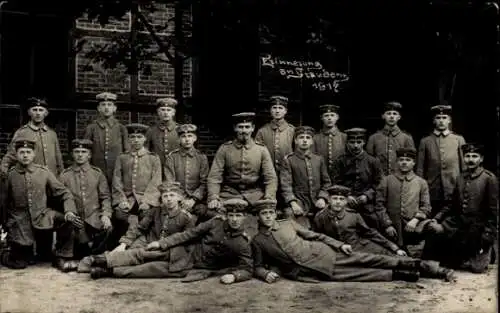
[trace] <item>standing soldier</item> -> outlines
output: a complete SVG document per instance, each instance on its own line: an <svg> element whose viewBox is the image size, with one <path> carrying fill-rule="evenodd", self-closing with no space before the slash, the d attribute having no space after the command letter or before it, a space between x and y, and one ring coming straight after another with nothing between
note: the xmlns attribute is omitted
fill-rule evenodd
<svg viewBox="0 0 500 313"><path fill-rule="evenodd" d="M234 129L236 136L235 140L226 142L220 146L215 156L207 179L208 201L208 210L224 209L220 202L226 199L235 198L244 199L249 202L251 207L258 200L264 198L271 199L275 199L277 188L277 178L269 151L263 144L254 141L251 136L254 130L254 123L255 113L241 113L233 115L234 125Z"/></svg>
<svg viewBox="0 0 500 313"><path fill-rule="evenodd" d="M175 120L177 102L178 101L171 97L166 98L161 98L156 100L157 108L157 114L159 119L158 123L150 128L146 134L146 147L152 152L159 156L163 168L165 165L166 156L172 151L179 148L179 138L176 130L177 124Z"/></svg>
<svg viewBox="0 0 500 313"><path fill-rule="evenodd" d="M320 106L320 110L323 127L319 133L315 135L313 139L314 141L313 152L322 156L327 164L329 174L332 181L333 162L344 153L346 140L347 137L345 133L341 132L336 125L339 118L338 112L339 108L338 106L329 104Z"/></svg>
<svg viewBox="0 0 500 313"><path fill-rule="evenodd" d="M465 164L465 171L457 179L451 200L428 226L437 236L426 240L426 245L424 251L424 257L440 261L454 268L462 268L477 273L481 273L486 271L490 262L491 251L497 235L498 199L498 180L493 173L483 168L484 153L482 145L470 143L462 146Z"/></svg>
<svg viewBox="0 0 500 313"><path fill-rule="evenodd" d="M107 237L107 233L111 230L111 219L112 213L110 191L105 175L100 169L89 164L90 155L93 144L90 140L84 139L76 139L72 141L73 165L64 170L60 177L60 181L70 190L74 198L78 215L84 221L84 226L76 234L75 258L80 259L88 255L93 254L100 253L106 250L105 241Z"/></svg>
<svg viewBox="0 0 500 313"><path fill-rule="evenodd" d="M37 143L29 138L18 138L13 144L17 158L17 164L9 171L7 179L7 219L6 224L11 250L7 258L4 258L4 265L17 269L25 268L29 264L33 264L33 246L36 242L37 257L51 255L51 246L39 245L37 241L41 238L45 240L45 232L50 231L56 231L57 237L55 256L53 260L53 265L63 271L68 271L66 260L73 257L73 226L79 229L83 226L83 222L78 216L73 197L71 193L56 177L47 167L33 163ZM49 197L57 197L63 204L64 213L48 208L47 203Z"/></svg>
<svg viewBox="0 0 500 313"><path fill-rule="evenodd" d="M383 174L379 160L366 153L364 149L366 130L361 128L354 128L346 130L347 138L345 154L336 159L333 165L333 176L332 183L339 184L351 188L352 194L347 199L349 207L360 213L365 220L368 226L372 227L383 233L389 233L394 236L397 232L392 225L392 223L385 210L377 210L384 208L375 207L375 198L376 188L380 182Z"/></svg>
<svg viewBox="0 0 500 313"><path fill-rule="evenodd" d="M33 98L29 98L27 102L28 109L28 113L30 117L30 121L15 132L6 154L3 158L1 164L1 172L5 175L10 167L14 165L16 161L16 151L13 143L20 138L31 140L35 142L35 154L34 163L45 166L55 175L61 173L64 168L63 162L58 139L56 133L43 122L48 114L48 105L46 101L42 99Z"/></svg>
<svg viewBox="0 0 500 313"><path fill-rule="evenodd" d="M456 180L463 168L463 156L460 148L465 142L465 138L450 131L451 116L452 110L451 106L443 105L439 105L431 107L431 110L434 115L434 130L431 135L424 138L420 141L417 159L417 166L416 171L417 175L427 180L429 186L432 210L431 217L441 210L445 204L445 200L451 197Z"/></svg>
<svg viewBox="0 0 500 313"><path fill-rule="evenodd" d="M255 140L264 144L268 148L276 170L278 171L280 163L285 156L293 152L294 126L288 123L285 118L287 113L288 102L288 98L281 96L274 96L270 98L270 113L272 118L271 122L266 124L258 130L256 135Z"/></svg>
<svg viewBox="0 0 500 313"><path fill-rule="evenodd" d="M388 175L396 170L396 151L400 148L415 148L414 142L411 135L401 130L397 125L401 117L400 112L402 108L401 104L397 102L386 102L382 118L385 123L385 127L369 137L366 148L367 153L379 159L384 175Z"/></svg>
<svg viewBox="0 0 500 313"><path fill-rule="evenodd" d="M114 117L117 109L115 102L117 97L114 93L104 92L95 96L98 103L97 109L99 117L86 128L84 138L93 141L91 160L91 164L101 169L105 175L110 186L112 182L113 173L116 160L121 153L129 151L128 136L126 128Z"/></svg>
<svg viewBox="0 0 500 313"><path fill-rule="evenodd" d="M137 220L129 220L130 215L136 216L142 218L143 214L152 206L158 206L159 196L157 187L161 184L161 164L158 156L145 148L146 139L145 135L149 127L142 124L130 124L126 126L129 135L130 145L130 151L122 154L118 157L115 165L112 189L112 204L115 208L114 215L115 235L114 239L119 239L127 230L131 221L130 228L137 224Z"/></svg>
<svg viewBox="0 0 500 313"><path fill-rule="evenodd" d="M331 184L326 165L322 157L310 151L313 142L314 128L307 126L296 127L295 134L295 152L288 155L284 158L280 174L281 188L284 200L290 208L285 208L285 216L291 218L295 218L299 223L307 228L311 226L310 219L312 220L317 211L326 207L328 200L328 194L326 190Z"/></svg>
<svg viewBox="0 0 500 313"><path fill-rule="evenodd" d="M198 222L208 219L214 216L207 216L206 197L207 191L206 186L209 169L208 159L206 155L194 147L197 138L196 134L197 128L194 124L185 124L177 126L177 132L179 135L181 147L171 152L166 158L164 170L166 181L171 182L179 182L184 189L186 194L184 198L181 202L182 209L192 213L198 218Z"/></svg>

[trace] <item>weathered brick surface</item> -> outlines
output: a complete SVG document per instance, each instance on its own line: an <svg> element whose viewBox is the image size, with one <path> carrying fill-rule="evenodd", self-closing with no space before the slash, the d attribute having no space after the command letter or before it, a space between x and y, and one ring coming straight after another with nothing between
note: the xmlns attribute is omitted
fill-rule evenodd
<svg viewBox="0 0 500 313"><path fill-rule="evenodd" d="M78 29L91 30L103 31L120 32L126 32L130 31L130 15L128 12L123 18L119 20L111 18L108 24L103 27L96 21L92 20L90 22L86 14L80 18L76 20L76 26Z"/></svg>

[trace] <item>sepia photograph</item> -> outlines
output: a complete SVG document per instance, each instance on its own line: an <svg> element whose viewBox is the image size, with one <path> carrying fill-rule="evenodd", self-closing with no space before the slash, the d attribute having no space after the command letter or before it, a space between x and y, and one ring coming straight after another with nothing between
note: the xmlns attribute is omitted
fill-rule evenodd
<svg viewBox="0 0 500 313"><path fill-rule="evenodd" d="M498 311L498 230L500 155L500 0L370 0L0 0L0 313L276 313L494 313Z"/></svg>

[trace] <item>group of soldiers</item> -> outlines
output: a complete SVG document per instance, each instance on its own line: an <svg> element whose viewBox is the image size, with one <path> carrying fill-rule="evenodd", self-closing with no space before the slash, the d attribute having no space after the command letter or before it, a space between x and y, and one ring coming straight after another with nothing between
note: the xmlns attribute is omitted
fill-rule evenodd
<svg viewBox="0 0 500 313"><path fill-rule="evenodd" d="M416 281L422 276L450 281L455 279L453 269L463 269L478 273L486 271L492 260L497 231L498 181L494 174L483 168L483 146L465 142L464 138L450 130L451 107L440 105L432 107L435 128L430 135L422 139L417 151L411 135L398 128L402 105L396 102L386 103L381 113L385 126L366 139L366 129L354 128L342 131L337 128L340 107L330 104L320 106L322 129L318 132L307 126L294 127L286 121L288 99L282 95L269 98L271 121L259 129L253 139L255 112L233 114L234 140L222 143L209 166L207 155L195 148L198 128L192 124L177 124L175 120L177 101L172 97L157 99L158 124L150 127L140 124L122 125L115 117L116 95L106 92L97 95L99 118L87 126L84 138L72 140L73 164L64 170L57 134L43 122L49 111L47 101L31 98L28 102L29 122L16 131L1 163L2 183L2 223L7 235L8 247L1 250L1 263L9 268L22 269L38 262L52 261L59 270L87 273L94 279L102 277L182 277L183 281L194 281L217 275L222 283L228 284L257 277L271 284L281 277L307 282L328 281Z"/></svg>

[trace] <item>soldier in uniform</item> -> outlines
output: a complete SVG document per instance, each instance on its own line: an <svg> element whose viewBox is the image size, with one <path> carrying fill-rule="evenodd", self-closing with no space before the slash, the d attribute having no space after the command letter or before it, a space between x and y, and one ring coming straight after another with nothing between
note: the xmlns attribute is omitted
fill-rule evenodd
<svg viewBox="0 0 500 313"><path fill-rule="evenodd" d="M182 281L187 282L202 280L215 275L222 275L220 279L223 284L230 284L251 279L253 270L253 262L250 244L250 237L244 232L243 227L247 202L240 199L229 199L224 204L226 211L225 216L217 216L208 221L179 233L172 234L159 240L149 243L146 249L136 250L135 264L141 264L149 260L145 257L148 253L165 254L182 245L194 242L193 251L191 255L193 267ZM93 265L105 268L115 264L126 265L111 260L109 255L105 257L94 258ZM110 269L94 269L91 273L93 278L101 277L103 273L109 273Z"/></svg>
<svg viewBox="0 0 500 313"><path fill-rule="evenodd" d="M294 126L288 123L285 118L287 113L288 103L288 98L281 96L272 96L270 99L270 112L272 119L271 121L260 128L256 133L255 140L264 144L268 148L276 170L279 170L279 166L284 156L285 156L293 152L294 130Z"/></svg>
<svg viewBox="0 0 500 313"><path fill-rule="evenodd" d="M327 207L328 195L326 190L331 184L324 158L311 152L311 147L313 143L314 129L308 126L296 127L295 134L295 151L284 158L280 174L280 179L282 194L286 204L290 207L285 209L285 217L290 218L295 218L299 223L307 228L311 227L311 221L317 211Z"/></svg>
<svg viewBox="0 0 500 313"><path fill-rule="evenodd" d="M197 138L196 133L197 129L196 125L190 124L178 125L177 130L180 140L180 148L172 151L166 158L164 170L166 181L175 181L180 183L186 194L181 203L181 207L196 216L199 222L207 220L213 216L207 216L206 197L206 185L209 168L208 159L206 155L194 147Z"/></svg>
<svg viewBox="0 0 500 313"><path fill-rule="evenodd" d="M270 154L266 147L262 144L254 141L251 136L254 130L255 113L241 113L233 115L236 138L221 145L216 153L207 179L208 201L208 210L223 210L222 201L226 199L235 198L244 199L249 202L251 207L258 200L264 198L271 199L275 199L277 188L277 177ZM256 226L256 223L249 223L250 226Z"/></svg>
<svg viewBox="0 0 500 313"><path fill-rule="evenodd" d="M446 199L450 198L454 188L456 180L463 168L463 156L460 147L465 143L465 139L460 135L454 133L449 129L451 121L452 107L445 105L439 105L431 107L431 110L434 115L434 130L429 136L425 137L420 141L417 158L416 174L421 177L427 180L429 186L432 210L431 217L441 210L445 204Z"/></svg>
<svg viewBox="0 0 500 313"><path fill-rule="evenodd" d="M357 252L353 252L352 246L348 244L325 235L308 230L292 220L276 221L276 201L265 200L256 204L255 209L257 211L260 225L259 232L252 240L252 246L254 261L254 275L269 283L274 283L282 276L289 279L307 282L330 281L390 281L394 280L417 281L420 275L448 280L454 279L452 270L440 267L438 263L433 261L424 261L407 257Z"/></svg>
<svg viewBox="0 0 500 313"><path fill-rule="evenodd" d="M195 220L191 214L182 210L180 204L183 197L183 192L179 183L175 182L161 184L159 188L161 195L161 206L151 208L140 222L137 228L129 228L126 235L120 239L120 245L114 250L109 253L87 257L80 262L80 272L89 272L94 279L106 276L121 278L149 278L172 277L181 277L186 275L186 270L192 267L191 250L189 246L177 246L165 251L148 251L144 249L150 243L174 234L182 232L194 227ZM100 260L106 266L91 268L93 264L99 264Z"/></svg>
<svg viewBox="0 0 500 313"><path fill-rule="evenodd" d="M323 126L320 132L315 135L313 139L314 141L313 152L323 157L327 165L330 178L333 182L333 164L335 160L345 152L345 147L347 136L337 128L337 122L339 118L339 106L327 104L320 106L321 121Z"/></svg>
<svg viewBox="0 0 500 313"><path fill-rule="evenodd" d="M112 205L115 209L114 214L115 221L113 222L115 233L113 239L118 238L125 234L129 226L137 225L137 222L150 207L159 205L159 193L157 188L161 183L161 164L158 156L145 148L146 134L148 127L142 124L129 124L127 127L130 143L130 152L122 153L117 159L114 171L112 190ZM138 218L129 219L132 215Z"/></svg>
<svg viewBox="0 0 500 313"><path fill-rule="evenodd" d="M76 139L72 141L72 154L74 162L73 165L64 170L60 176L60 180L71 192L75 201L78 216L84 222L84 226L78 230L75 237L76 241L74 256L78 260L88 255L93 254L100 253L106 250L106 242L107 234L112 230L111 218L112 214L111 199L108 183L102 170L89 164L90 156L92 150L93 144L90 140L84 139Z"/></svg>
<svg viewBox="0 0 500 313"><path fill-rule="evenodd" d="M385 123L384 128L371 135L367 142L366 149L367 153L379 159L384 175L388 175L392 173L396 170L396 151L400 148L415 148L414 142L411 135L403 131L397 126L401 116L400 112L402 108L401 104L397 102L389 102L385 104L383 116L382 117Z"/></svg>
<svg viewBox="0 0 500 313"><path fill-rule="evenodd" d="M376 228L379 232L395 236L396 232L389 217L383 207L375 207L375 191L382 178L383 174L379 160L366 153L364 149L366 130L361 128L353 128L346 131L347 136L346 149L345 153L336 160L333 165L333 176L332 183L342 185L351 188L352 194L347 199L349 207L356 210L364 219L369 227Z"/></svg>
<svg viewBox="0 0 500 313"><path fill-rule="evenodd" d="M9 170L7 181L7 217L6 226L8 233L8 241L11 247L8 257L4 258L4 265L18 269L24 268L29 264L34 264L33 253L33 246L36 242L37 255L49 255L51 251L42 251L43 245L38 245L38 234L48 231L56 231L57 235L54 266L64 271L68 270L66 260L73 257L73 248L74 240L73 226L78 229L83 227L83 222L78 216L73 197L71 193L56 177L47 167L34 163L36 142L30 139L18 137L13 144L17 158L17 164ZM63 203L64 213L48 208L47 203L49 196L58 198Z"/></svg>
<svg viewBox="0 0 500 313"><path fill-rule="evenodd" d="M105 175L109 185L113 184L112 183L114 168L116 160L120 154L129 150L128 134L125 126L116 119L115 115L117 108L115 104L117 97L114 93L107 92L96 94L98 118L86 127L84 138L93 141L91 160L90 163L95 166L101 169Z"/></svg>
<svg viewBox="0 0 500 313"><path fill-rule="evenodd" d="M30 121L15 132L7 151L1 162L1 174L6 175L9 168L15 164L17 159L14 144L19 138L27 139L35 142L34 163L45 166L55 175L60 174L64 167L58 139L56 133L43 122L49 113L48 108L48 104L44 99L30 98L27 100L28 113L30 117Z"/></svg>
<svg viewBox="0 0 500 313"><path fill-rule="evenodd" d="M179 137L176 130L177 124L175 120L177 102L178 101L171 97L161 98L156 100L157 110L157 114L159 119L158 123L150 128L146 134L146 147L151 151L159 156L163 168L164 167L166 158L171 151L179 148Z"/></svg>
<svg viewBox="0 0 500 313"><path fill-rule="evenodd" d="M397 171L383 178L376 191L376 206L380 208L380 211L386 210L396 230L397 236L393 237L399 245L404 247L410 252L408 246L416 246L424 239L423 232L425 229L425 224L429 222L429 217L431 209L429 191L427 183L424 179L416 175L413 170L415 164L416 152L415 148L399 148L396 153L397 157ZM421 252L421 247L413 247L417 249L412 252L419 255Z"/></svg>
<svg viewBox="0 0 500 313"><path fill-rule="evenodd" d="M493 173L483 168L484 153L482 145L471 143L462 146L465 164L465 171L457 178L452 196L449 200L448 205L436 215L434 220L428 226L435 235L427 240L424 250L424 257L440 261L454 268L462 268L477 273L481 273L486 271L490 262L491 251L497 235L498 199L498 180Z"/></svg>
<svg viewBox="0 0 500 313"><path fill-rule="evenodd" d="M350 188L338 185L334 185L328 189L329 197L329 204L328 208L321 211L314 218L315 231L322 233L352 246L354 251L390 255L396 254L402 256L406 256L406 252L393 242L390 241L376 230L367 226L361 215L347 206L347 198L350 194Z"/></svg>

